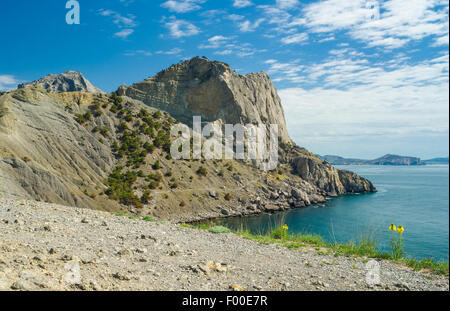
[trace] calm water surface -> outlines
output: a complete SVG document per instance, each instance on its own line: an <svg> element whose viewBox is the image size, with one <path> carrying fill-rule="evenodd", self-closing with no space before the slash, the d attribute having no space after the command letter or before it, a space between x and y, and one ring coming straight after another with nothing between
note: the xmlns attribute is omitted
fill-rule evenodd
<svg viewBox="0 0 450 311"><path fill-rule="evenodd" d="M338 166L338 168L353 171L371 180L378 189L378 193L365 195L351 195L330 199L325 207L319 208L315 207L293 210L272 215L266 215L244 218L232 218L220 222L226 226L238 229L244 227L255 233L262 233L277 223L282 216L292 232L310 233L319 234L331 242L345 242L357 240L361 235L371 234L376 238L382 251L388 249L390 234L387 229L391 223L402 224L406 230L404 234L405 242L405 249L409 257L422 258L431 258L442 261L448 261L449 257L449 165L431 165L406 167L394 166Z"/></svg>

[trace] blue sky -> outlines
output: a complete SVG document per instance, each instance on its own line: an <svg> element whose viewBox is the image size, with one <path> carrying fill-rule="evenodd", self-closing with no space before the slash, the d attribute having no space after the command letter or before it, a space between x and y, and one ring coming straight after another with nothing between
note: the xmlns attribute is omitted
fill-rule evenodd
<svg viewBox="0 0 450 311"><path fill-rule="evenodd" d="M316 153L368 158L373 158L389 153L419 156L423 158L448 155L449 122L448 39L449 20L448 0L332 0L314 1L282 0L171 0L157 1L135 0L79 0L82 22L78 25L66 25L66 0L26 1L1 0L0 19L2 44L0 51L0 90L14 89L18 83L34 80L50 73L59 73L69 70L80 70L96 86L109 92L121 85L138 82L177 62L198 55L229 63L233 69L242 74L264 70L272 77L283 103L291 137L299 144Z"/></svg>

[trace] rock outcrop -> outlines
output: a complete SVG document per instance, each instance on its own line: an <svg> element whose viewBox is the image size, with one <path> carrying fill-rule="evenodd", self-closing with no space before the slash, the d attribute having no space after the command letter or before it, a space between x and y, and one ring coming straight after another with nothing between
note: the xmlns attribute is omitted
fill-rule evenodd
<svg viewBox="0 0 450 311"><path fill-rule="evenodd" d="M18 88L36 87L40 87L53 93L66 92L76 92L99 93L104 93L93 85L84 77L82 73L75 71L68 71L61 74L51 74L47 76L30 83L20 84Z"/></svg>
<svg viewBox="0 0 450 311"><path fill-rule="evenodd" d="M370 181L352 172L340 170L332 166L327 162L322 160L305 149L297 146L287 145L283 145L281 148L282 160L286 163L290 163L295 173L303 179L313 184L327 193L327 195L332 196L354 193L367 193L376 192L376 189Z"/></svg>
<svg viewBox="0 0 450 311"><path fill-rule="evenodd" d="M225 124L278 124L279 130L279 137L284 141L291 141L288 134L283 109L277 92L268 75L264 72L241 75L231 70L230 66L224 63L209 60L205 58L197 57L173 66L142 82L134 84L130 87L122 86L118 89L118 94L127 96L141 101L150 106L166 111L184 123L192 124L192 116L201 116L205 122L213 122L220 120Z"/></svg>

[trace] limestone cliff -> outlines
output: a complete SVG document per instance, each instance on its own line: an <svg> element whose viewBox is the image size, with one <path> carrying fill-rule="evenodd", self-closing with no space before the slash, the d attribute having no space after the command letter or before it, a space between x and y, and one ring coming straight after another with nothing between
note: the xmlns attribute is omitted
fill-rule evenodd
<svg viewBox="0 0 450 311"><path fill-rule="evenodd" d="M242 124L255 123L278 124L280 140L282 144L280 152L283 163L291 165L296 173L305 180L311 182L332 196L348 193L363 192L372 192L376 189L369 181L351 172L344 173L331 166L306 150L293 145L287 131L283 108L276 89L272 83L270 78L265 72L248 74L244 76L232 71L229 65L215 61L211 61L205 58L196 57L190 60L177 64L142 82L134 84L130 87L122 86L118 89L118 94L141 100L148 105L168 112L173 116L188 124L192 123L192 116L200 115L205 121L214 122L220 119L223 123Z"/></svg>
<svg viewBox="0 0 450 311"><path fill-rule="evenodd" d="M20 84L18 88L36 87L40 87L47 90L52 93L65 92L75 92L100 93L104 93L99 89L97 88L88 81L81 72L73 71L68 71L61 74L51 74L47 76L30 83Z"/></svg>

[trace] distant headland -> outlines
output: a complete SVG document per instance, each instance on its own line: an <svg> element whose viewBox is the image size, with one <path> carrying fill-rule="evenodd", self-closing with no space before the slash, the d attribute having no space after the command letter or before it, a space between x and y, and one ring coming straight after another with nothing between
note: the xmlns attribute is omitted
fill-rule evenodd
<svg viewBox="0 0 450 311"><path fill-rule="evenodd" d="M404 156L388 154L373 160L367 160L351 158L344 158L336 155L332 155L318 156L323 160L333 165L381 165L404 166L434 165L437 164L449 164L449 158L435 158L427 160L422 160L417 157Z"/></svg>

